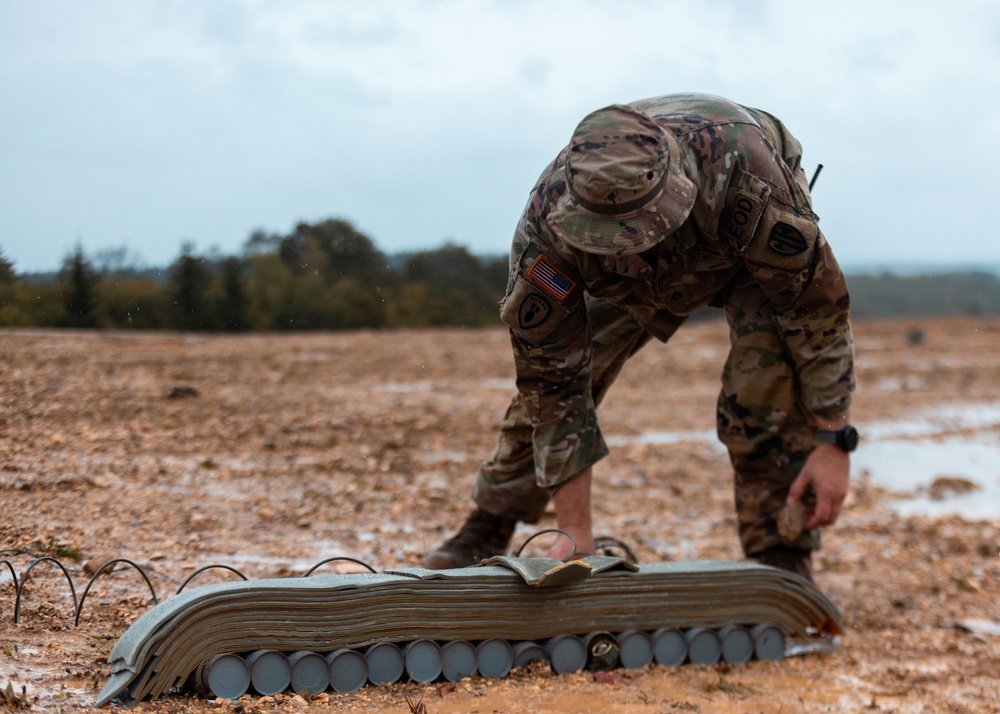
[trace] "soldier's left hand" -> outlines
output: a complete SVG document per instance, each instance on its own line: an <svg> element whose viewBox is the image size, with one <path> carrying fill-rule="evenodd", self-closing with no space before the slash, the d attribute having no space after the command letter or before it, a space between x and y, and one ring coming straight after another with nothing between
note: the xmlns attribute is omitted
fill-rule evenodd
<svg viewBox="0 0 1000 714"><path fill-rule="evenodd" d="M821 444L817 446L808 458L799 475L790 488L787 503L793 503L801 499L810 485L816 497L806 529L835 524L848 491L850 461L848 453L834 445Z"/></svg>

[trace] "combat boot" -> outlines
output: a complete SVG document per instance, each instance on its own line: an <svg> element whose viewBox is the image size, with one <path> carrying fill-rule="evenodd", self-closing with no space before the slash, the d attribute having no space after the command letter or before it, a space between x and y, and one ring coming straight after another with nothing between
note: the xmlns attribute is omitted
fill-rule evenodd
<svg viewBox="0 0 1000 714"><path fill-rule="evenodd" d="M786 570L801 576L811 583L813 582L811 571L811 551L784 545L778 545L751 556L752 559L762 564L771 566Z"/></svg>
<svg viewBox="0 0 1000 714"><path fill-rule="evenodd" d="M437 570L466 567L472 565L478 565L482 559L497 555L505 555L516 525L516 519L495 515L477 507L467 519L457 534L425 557L425 568Z"/></svg>

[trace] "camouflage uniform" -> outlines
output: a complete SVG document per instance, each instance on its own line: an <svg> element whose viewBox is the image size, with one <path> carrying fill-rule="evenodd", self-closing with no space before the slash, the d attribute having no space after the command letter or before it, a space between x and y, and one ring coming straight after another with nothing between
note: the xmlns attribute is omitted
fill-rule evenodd
<svg viewBox="0 0 1000 714"><path fill-rule="evenodd" d="M846 413L855 381L846 281L813 213L798 142L774 116L715 97L685 93L624 104L623 112L638 111L663 131L673 173L645 177L673 201L672 207L641 226L625 215L594 228L576 203L587 204L573 184L578 179L572 161L586 161L587 142L568 145L540 176L513 237L508 293L501 303L502 318L510 328L516 364L518 393L508 410L493 460L482 465L473 497L485 511L537 522L553 489L608 454L595 410L627 359L654 337L665 343L693 311L708 304L724 308L730 326L731 350L724 369L717 409L718 437L728 448L735 474L735 494L741 542L747 556L781 543L774 521L791 485L815 444L814 418L835 419ZM816 547L816 535L806 531L792 546L808 549ZM568 201L577 211L564 211Z"/></svg>

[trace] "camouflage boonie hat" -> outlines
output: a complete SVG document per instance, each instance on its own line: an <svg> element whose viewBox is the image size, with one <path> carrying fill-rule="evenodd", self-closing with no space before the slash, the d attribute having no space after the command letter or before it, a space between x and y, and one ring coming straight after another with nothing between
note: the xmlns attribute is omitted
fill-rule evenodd
<svg viewBox="0 0 1000 714"><path fill-rule="evenodd" d="M680 169L680 150L675 138L648 116L629 106L613 105L588 114L576 128L566 152L565 173L568 189L549 214L547 222L556 235L567 243L589 253L606 254L625 254L641 252L651 247L679 228L692 210L696 190Z"/></svg>

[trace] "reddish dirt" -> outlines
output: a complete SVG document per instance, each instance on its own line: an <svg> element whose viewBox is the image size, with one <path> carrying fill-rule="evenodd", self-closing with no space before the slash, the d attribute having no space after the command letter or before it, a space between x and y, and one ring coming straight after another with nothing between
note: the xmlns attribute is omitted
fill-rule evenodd
<svg viewBox="0 0 1000 714"><path fill-rule="evenodd" d="M471 481L479 461L489 456L514 380L507 335L499 329L242 336L4 331L0 343L0 553L22 576L34 556L59 556L80 593L93 567L122 556L143 565L163 599L199 566L225 562L253 578L298 575L325 557L352 554L380 568L411 566L459 525L468 511ZM1000 623L1000 521L898 516L875 474L857 473L840 523L828 532L816 565L816 582L843 611L846 636L836 652L732 666L665 668L658 666L600 677L588 673L554 676L543 665L491 683L475 677L452 686L404 684L306 700L295 696L215 702L182 693L137 705L151 712L406 711L420 699L427 712L999 712L1000 637L961 622ZM728 339L723 323L692 324L668 346L651 345L631 363L601 410L604 432L621 444L597 467L596 530L631 542L640 560L739 559L725 452L704 440L651 445L628 439L644 432L713 430L715 393ZM124 568L96 581L75 628L68 584L51 562L33 569L21 606L22 625L13 624L14 588L6 567L0 567L0 708L72 712L89 711L109 672L106 656L121 632L152 604L148 589L135 572ZM981 319L856 324L860 385L853 416L860 428L875 420L908 419L934 404L1000 404L1000 325ZM224 571L209 571L195 585L233 579ZM520 527L518 543L534 530Z"/></svg>

